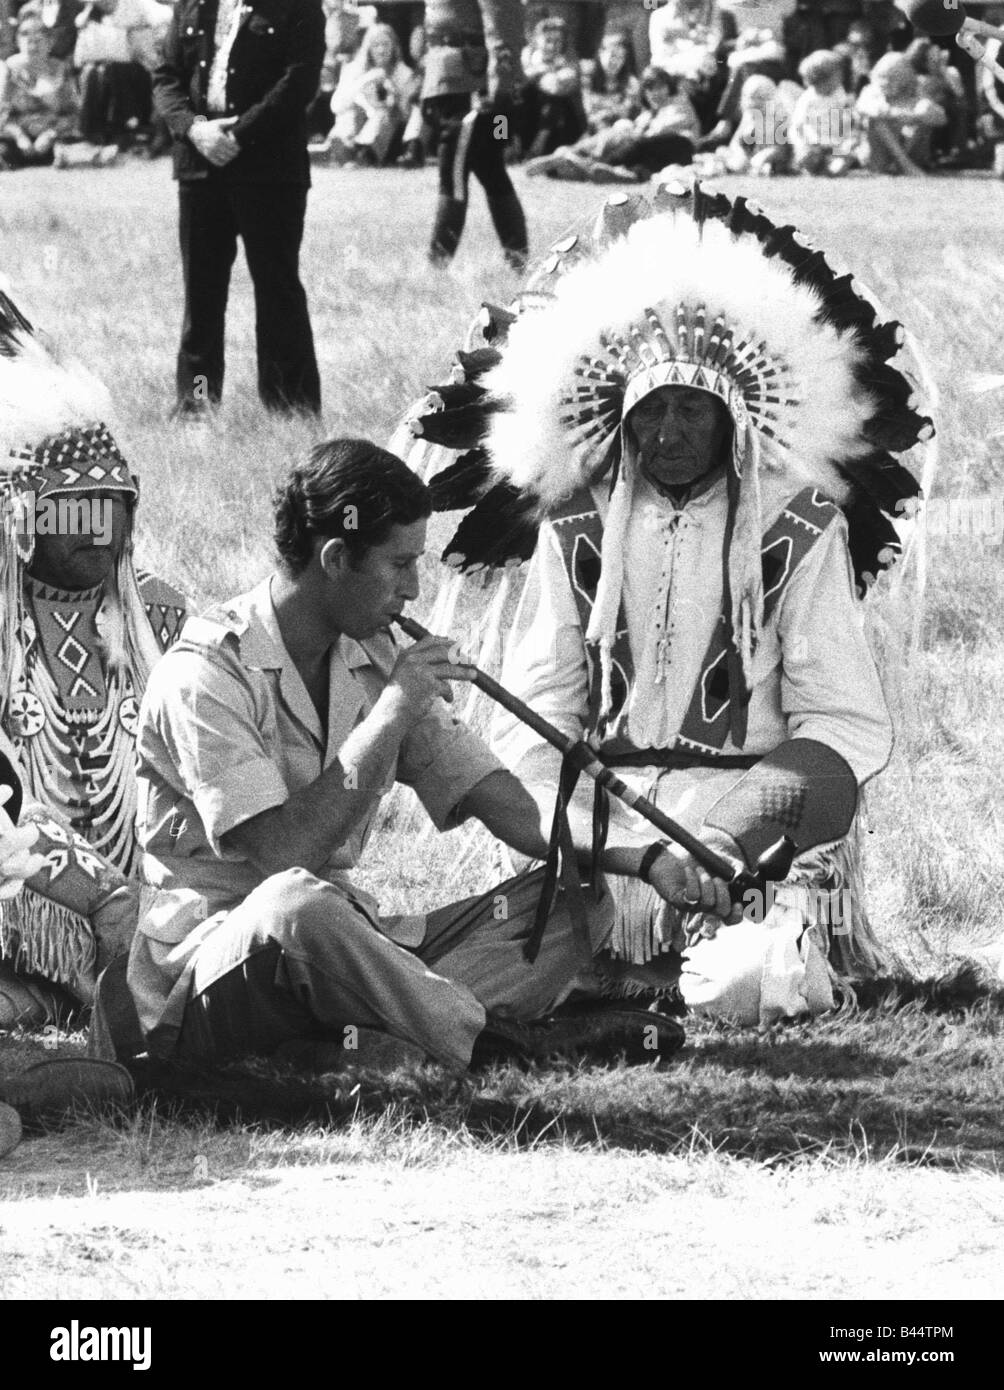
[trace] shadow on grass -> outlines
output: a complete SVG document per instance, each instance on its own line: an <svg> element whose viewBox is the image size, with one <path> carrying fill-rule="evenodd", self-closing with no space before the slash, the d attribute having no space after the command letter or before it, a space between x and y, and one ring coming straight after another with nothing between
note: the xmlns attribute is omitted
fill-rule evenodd
<svg viewBox="0 0 1004 1390"><path fill-rule="evenodd" d="M825 1153L871 1160L894 1158L940 1165L994 1167L1004 1150L1004 1040L996 1012L976 1009L955 1022L934 1021L915 1010L889 1014L861 1013L815 1026L827 1035L815 1038L807 1026L776 1037L697 1026L692 1043L676 1063L645 1067L564 1065L522 1071L506 1066L460 1083L435 1067L412 1067L387 1075L355 1070L315 1077L282 1071L262 1060L203 1072L149 1061L136 1066L140 1094L178 1115L212 1119L217 1124L250 1123L291 1128L309 1122L334 1125L393 1112L407 1123L466 1129L472 1136L519 1147L557 1141L592 1147L679 1154L714 1150L773 1164Z"/></svg>
<svg viewBox="0 0 1004 1390"><path fill-rule="evenodd" d="M340 1130L354 1123L394 1119L407 1127L434 1126L498 1146L524 1147L555 1142L589 1147L681 1155L716 1151L774 1165L825 1154L874 1162L894 1158L911 1163L996 1168L1004 1151L1004 1014L995 998L967 1008L914 993L907 1005L886 992L879 1005L763 1033L690 1020L687 1047L675 1062L637 1067L558 1063L522 1071L510 1065L459 1080L435 1065L413 1066L385 1074L356 1067L321 1075L299 1073L259 1058L215 1068L195 1068L145 1058L132 1064L141 1114L110 1119L118 1126L142 1124L146 1116L171 1123L294 1129L310 1124ZM27 1039L18 1049L23 1064L38 1057Z"/></svg>

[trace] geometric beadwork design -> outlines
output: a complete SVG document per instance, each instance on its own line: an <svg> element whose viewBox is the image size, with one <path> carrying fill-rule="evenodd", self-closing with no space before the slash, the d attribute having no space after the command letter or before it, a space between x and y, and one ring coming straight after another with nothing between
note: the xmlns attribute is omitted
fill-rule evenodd
<svg viewBox="0 0 1004 1390"><path fill-rule="evenodd" d="M46 439L40 444L10 451L10 459L30 465L18 475L37 491L40 498L59 493L74 492L89 492L106 489L118 491L136 497L139 491L129 472L128 465L106 425L99 423L93 426L68 428Z"/></svg>
<svg viewBox="0 0 1004 1390"><path fill-rule="evenodd" d="M14 738L31 738L36 736L45 725L45 714L43 705L36 695L25 689L18 689L12 694L8 707L9 726L11 734Z"/></svg>

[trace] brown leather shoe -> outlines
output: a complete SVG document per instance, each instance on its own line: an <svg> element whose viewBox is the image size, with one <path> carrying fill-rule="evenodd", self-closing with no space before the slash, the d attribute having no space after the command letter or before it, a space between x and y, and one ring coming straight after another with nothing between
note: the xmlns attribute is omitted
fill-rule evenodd
<svg viewBox="0 0 1004 1390"><path fill-rule="evenodd" d="M529 1025L506 1019L489 1015L485 1026L475 1040L469 1065L469 1071L480 1071L494 1064L511 1064L525 1070L534 1058L534 1039Z"/></svg>
<svg viewBox="0 0 1004 1390"><path fill-rule="evenodd" d="M535 1060L580 1060L602 1065L623 1061L631 1066L667 1060L677 1054L685 1042L685 1031L677 1020L644 1009L632 1008L617 1001L595 1001L588 1005L574 1005L535 1025Z"/></svg>
<svg viewBox="0 0 1004 1390"><path fill-rule="evenodd" d="M134 1084L128 1071L117 1063L89 1058L59 1058L38 1063L0 1084L0 1101L17 1109L26 1124L51 1123L74 1113L85 1113L109 1106L128 1107L135 1099Z"/></svg>

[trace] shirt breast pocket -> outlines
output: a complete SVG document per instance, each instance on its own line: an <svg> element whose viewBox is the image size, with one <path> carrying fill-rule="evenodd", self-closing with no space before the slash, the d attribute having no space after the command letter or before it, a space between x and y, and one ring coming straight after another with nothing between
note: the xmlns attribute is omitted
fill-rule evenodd
<svg viewBox="0 0 1004 1390"><path fill-rule="evenodd" d="M247 34L257 43L264 45L275 45L279 40L283 30L280 18L265 12L255 12L249 19L246 28Z"/></svg>

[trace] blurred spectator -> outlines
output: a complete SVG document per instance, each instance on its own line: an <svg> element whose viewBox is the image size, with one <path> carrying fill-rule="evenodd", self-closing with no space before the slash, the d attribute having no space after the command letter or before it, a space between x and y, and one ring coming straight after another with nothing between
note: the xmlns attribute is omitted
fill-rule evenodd
<svg viewBox="0 0 1004 1390"><path fill-rule="evenodd" d="M784 22L796 9L796 0L726 0L727 6L734 16L741 37L744 31L769 32L771 38L782 43Z"/></svg>
<svg viewBox="0 0 1004 1390"><path fill-rule="evenodd" d="M887 51L904 51L915 36L913 26L895 0L862 0L862 15L872 35L871 57L873 63Z"/></svg>
<svg viewBox="0 0 1004 1390"><path fill-rule="evenodd" d="M77 37L77 18L85 7L84 0L41 0L41 13L43 22L49 34L51 56L62 61L72 59Z"/></svg>
<svg viewBox="0 0 1004 1390"><path fill-rule="evenodd" d="M804 59L815 51L833 49L845 40L852 23L862 17L862 0L797 0L795 10L783 23L783 41L786 53L787 68L786 75L793 78Z"/></svg>
<svg viewBox="0 0 1004 1390"><path fill-rule="evenodd" d="M985 109L979 118L979 127L983 136L994 144L994 158L993 169L996 177L1004 179L1004 82L996 76L994 72L981 65L979 74L981 102ZM1004 46L998 39L988 39L987 44L987 53L991 60L1004 67ZM1004 11L994 17L986 16L987 22L999 24L1004 23Z"/></svg>
<svg viewBox="0 0 1004 1390"><path fill-rule="evenodd" d="M376 22L365 31L358 53L343 69L331 104L335 120L328 147L338 163L354 160L361 164L385 164L399 152L405 127L417 88L415 74L403 60L397 38L390 26Z"/></svg>
<svg viewBox="0 0 1004 1390"><path fill-rule="evenodd" d="M847 171L854 144L854 102L842 85L842 61L840 55L831 50L819 50L805 58L799 68L799 76L806 87L795 106L791 123L791 137L795 167L801 172L812 174L840 174Z"/></svg>
<svg viewBox="0 0 1004 1390"><path fill-rule="evenodd" d="M874 36L868 25L862 22L856 22L849 28L847 36L843 43L837 45L834 50L841 56L843 63L843 83L849 94L856 98L868 83L872 65L878 55L873 56Z"/></svg>
<svg viewBox="0 0 1004 1390"><path fill-rule="evenodd" d="M605 34L587 85L583 84L583 95L588 131L593 134L621 119L633 119L641 112L641 88L630 34L625 30L614 30Z"/></svg>
<svg viewBox="0 0 1004 1390"><path fill-rule="evenodd" d="M576 62L593 59L597 53L604 30L608 23L608 6L600 0L524 0L524 27L527 34L534 33L542 19L557 18L564 22L567 36L568 53ZM628 0L634 9L642 9L646 26L648 21L647 10L636 0Z"/></svg>
<svg viewBox="0 0 1004 1390"><path fill-rule="evenodd" d="M578 61L569 46L567 26L562 18L553 16L539 21L522 56L522 64L527 81L524 91L523 142L531 157L545 155L562 146L571 145L586 132L586 120L583 105Z"/></svg>
<svg viewBox="0 0 1004 1390"><path fill-rule="evenodd" d="M777 84L765 75L752 75L744 82L740 96L740 112L735 132L721 156L725 172L758 176L773 176L791 172L792 146L789 138L791 113L784 102Z"/></svg>
<svg viewBox="0 0 1004 1390"><path fill-rule="evenodd" d="M0 0L0 60L4 60L17 50L16 39L11 0Z"/></svg>
<svg viewBox="0 0 1004 1390"><path fill-rule="evenodd" d="M914 40L905 53L918 75L920 96L928 98L941 108L947 117L945 125L934 130L931 137L931 154L934 159L955 157L966 145L968 117L964 86L958 70L948 64L946 53L925 36Z"/></svg>
<svg viewBox="0 0 1004 1390"><path fill-rule="evenodd" d="M726 59L737 35L736 21L730 12L721 8L717 0L667 0L666 4L652 12L649 28L651 63L669 73L684 80L704 129L713 124L716 110L726 84L728 73Z"/></svg>
<svg viewBox="0 0 1004 1390"><path fill-rule="evenodd" d="M409 53L411 45L411 36L415 28L423 25L425 5L417 0L385 0L374 6L374 22L388 25L393 31L398 41L399 48L402 54Z"/></svg>
<svg viewBox="0 0 1004 1390"><path fill-rule="evenodd" d="M636 0L610 0L605 8L604 25L605 31L621 31L630 34L632 47L639 72L647 66L650 60L649 30L651 10Z"/></svg>
<svg viewBox="0 0 1004 1390"><path fill-rule="evenodd" d="M81 131L85 139L102 147L114 142L126 149L140 133L149 134L153 114L152 71L158 62L159 48L172 14L172 6L152 0L93 0L78 17L78 33L73 62L79 73L81 96Z"/></svg>
<svg viewBox="0 0 1004 1390"><path fill-rule="evenodd" d="M777 84L785 75L785 57L783 45L770 27L760 28L747 27L740 31L734 49L727 57L728 77L716 110L716 124L702 143L705 148L728 140L736 128L740 115L740 98L746 82L751 76L765 76Z"/></svg>
<svg viewBox="0 0 1004 1390"><path fill-rule="evenodd" d="M411 105L402 138L403 153L398 162L407 167L415 168L424 166L431 142L431 132L422 112L421 93L424 82L427 47L425 25L419 24L411 29L408 44L408 54L415 76Z"/></svg>
<svg viewBox="0 0 1004 1390"><path fill-rule="evenodd" d="M312 139L327 138L333 126L332 99L337 88L339 76L355 47L354 41L358 32L356 15L346 13L343 0L324 0L325 28L325 54L319 90L308 111L308 134Z"/></svg>
<svg viewBox="0 0 1004 1390"><path fill-rule="evenodd" d="M57 142L76 136L79 110L76 88L68 65L50 56L48 34L37 11L30 10L19 17L16 27L17 52L0 64L0 170L53 163Z"/></svg>
<svg viewBox="0 0 1004 1390"><path fill-rule="evenodd" d="M665 4L654 10L649 23L649 33L652 64L675 76L694 82L713 70L718 52L726 37L727 18L716 0L668 0ZM731 35L735 36L735 22L733 18Z"/></svg>
<svg viewBox="0 0 1004 1390"><path fill-rule="evenodd" d="M576 181L608 182L633 182L646 178L670 164L689 165L700 131L697 114L681 80L655 67L648 67L641 80L643 111L633 120L622 119L593 135L586 136L573 145L529 161L525 169L529 176L542 175Z"/></svg>
<svg viewBox="0 0 1004 1390"><path fill-rule="evenodd" d="M933 131L948 122L943 108L922 94L918 77L911 62L903 53L888 53L881 58L872 70L871 81L858 98L857 109L864 122L864 138L859 147L858 157L861 164L873 172L886 174L921 173L930 165L930 142Z"/></svg>

